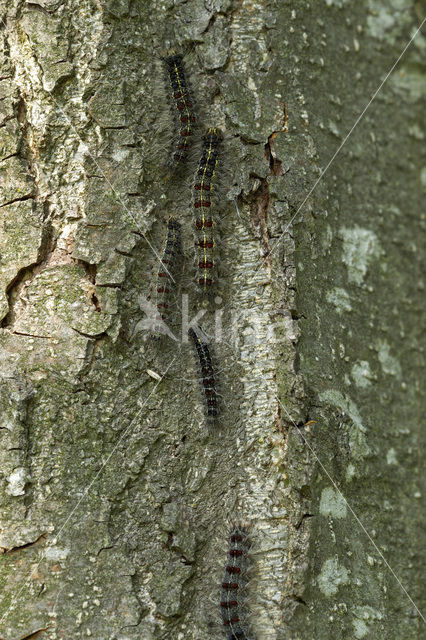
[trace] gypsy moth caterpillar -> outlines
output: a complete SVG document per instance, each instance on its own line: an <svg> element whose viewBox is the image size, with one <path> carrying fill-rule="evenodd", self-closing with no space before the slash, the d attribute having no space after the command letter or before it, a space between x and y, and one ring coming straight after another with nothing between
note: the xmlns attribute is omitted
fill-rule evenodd
<svg viewBox="0 0 426 640"><path fill-rule="evenodd" d="M247 616L247 609L245 599L245 592L247 581L247 572L249 565L248 553L250 546L250 542L247 527L239 525L234 527L229 536L229 542L227 562L220 591L220 607L223 626L228 640L247 640L251 639Z"/></svg>
<svg viewBox="0 0 426 640"><path fill-rule="evenodd" d="M198 357L200 363L202 384L207 408L207 417L213 419L217 417L218 413L218 396L216 386L215 374L208 344L201 331L198 327L196 330L190 328L188 333L194 344Z"/></svg>
<svg viewBox="0 0 426 640"><path fill-rule="evenodd" d="M173 148L170 163L175 168L181 164L185 163L188 157L188 153L194 131L194 126L196 118L193 106L193 100L190 94L189 86L186 75L184 63L184 56L181 54L173 54L162 57L166 72L168 88L167 92L171 100L171 109L174 126L173 143Z"/></svg>
<svg viewBox="0 0 426 640"><path fill-rule="evenodd" d="M195 228L196 238L195 242L198 279L198 283L203 293L207 293L211 289L214 282L217 278L215 274L216 261L214 251L217 240L216 222L212 214L212 194L214 194L216 173L219 157L218 147L223 138L221 131L216 128L208 128L203 140L202 154L195 175L193 190L193 205L195 212Z"/></svg>
<svg viewBox="0 0 426 640"><path fill-rule="evenodd" d="M175 218L170 217L167 223L167 235L164 249L157 275L157 300L158 320L167 321L169 317L170 309L172 302L172 297L175 286L178 273L181 256L181 225Z"/></svg>

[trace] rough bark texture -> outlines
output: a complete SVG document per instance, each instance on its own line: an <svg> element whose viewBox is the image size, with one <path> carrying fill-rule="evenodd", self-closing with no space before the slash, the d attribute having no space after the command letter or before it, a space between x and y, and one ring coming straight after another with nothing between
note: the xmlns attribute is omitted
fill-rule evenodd
<svg viewBox="0 0 426 640"><path fill-rule="evenodd" d="M411 0L242 1L1 0L0 63L1 160L0 165L1 385L0 389L1 573L0 638L93 639L222 638L217 599L225 558L225 537L234 519L251 521L256 569L251 589L254 632L257 640L370 638L416 639L424 636L422 578L421 449L424 289L422 257L425 226L420 202L426 185L424 142L425 37L420 33L300 212L294 217L312 186L422 19L421 4ZM196 289L191 284L191 216L185 185L159 179L158 166L162 153L155 58L173 43L191 43L198 59L194 88L204 108L206 124L226 129L228 150L227 198L221 222L221 297L202 321L210 335L221 317L225 339L214 345L224 409L218 426L206 428L196 360L190 344L150 339L141 328L141 296L149 297L157 266L151 246L160 251L165 219L172 213L182 221L187 265L182 284L191 312L197 309Z"/></svg>

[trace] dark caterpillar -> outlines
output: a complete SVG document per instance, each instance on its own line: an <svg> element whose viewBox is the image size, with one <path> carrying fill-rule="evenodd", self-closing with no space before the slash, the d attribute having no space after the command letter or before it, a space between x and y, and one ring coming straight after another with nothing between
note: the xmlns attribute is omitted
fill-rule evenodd
<svg viewBox="0 0 426 640"><path fill-rule="evenodd" d="M193 108L193 101L190 95L183 62L183 55L177 54L164 57L163 61L165 65L169 82L169 90L174 107L173 110L173 116L176 122L176 136L173 143L174 147L171 165L176 166L187 161L191 138L193 135L196 118Z"/></svg>
<svg viewBox="0 0 426 640"><path fill-rule="evenodd" d="M200 338L194 330L190 327L188 333L194 344L200 362L201 370L202 383L207 406L207 417L214 419L218 414L218 398L216 388L216 384L212 362L208 345L205 341Z"/></svg>
<svg viewBox="0 0 426 640"><path fill-rule="evenodd" d="M222 140L222 135L219 129L209 128L204 137L202 155L195 176L194 187L194 200L193 204L195 211L196 255L198 275L198 284L204 293L208 292L216 280L214 251L216 242L216 225L212 215L212 194L215 188L216 171L219 159L218 150L219 145Z"/></svg>
<svg viewBox="0 0 426 640"><path fill-rule="evenodd" d="M167 226L167 235L165 247L158 272L157 277L157 308L159 312L159 320L167 321L171 305L175 282L178 272L181 255L181 225L175 218L171 217L168 221Z"/></svg>
<svg viewBox="0 0 426 640"><path fill-rule="evenodd" d="M220 609L225 632L228 640L250 640L251 636L248 628L247 617L247 609L245 605L245 590L247 579L249 540L247 529L244 527L235 527L232 531L229 538L229 547L228 556L224 579L221 585L220 602Z"/></svg>

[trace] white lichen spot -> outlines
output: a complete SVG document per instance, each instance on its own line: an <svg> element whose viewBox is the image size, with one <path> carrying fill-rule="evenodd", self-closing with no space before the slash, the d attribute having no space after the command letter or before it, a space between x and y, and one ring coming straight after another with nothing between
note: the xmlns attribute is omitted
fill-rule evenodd
<svg viewBox="0 0 426 640"><path fill-rule="evenodd" d="M352 480L355 475L356 471L355 466L351 463L349 463L346 470L345 477L346 481L349 482Z"/></svg>
<svg viewBox="0 0 426 640"><path fill-rule="evenodd" d="M24 495L25 491L25 486L29 478L26 469L22 467L18 467L13 471L7 479L8 485L6 489L6 493L10 495L15 496Z"/></svg>
<svg viewBox="0 0 426 640"><path fill-rule="evenodd" d="M318 577L318 585L321 592L328 597L336 594L340 586L348 582L348 572L346 568L339 564L337 556L327 559L322 566L321 571Z"/></svg>
<svg viewBox="0 0 426 640"><path fill-rule="evenodd" d="M354 629L356 639L357 638L364 638L368 631L368 628L364 621L356 619L355 618L352 622Z"/></svg>
<svg viewBox="0 0 426 640"><path fill-rule="evenodd" d="M121 162L130 154L130 150L125 148L118 148L113 152L112 156L115 161L120 162Z"/></svg>
<svg viewBox="0 0 426 640"><path fill-rule="evenodd" d="M375 38L382 39L390 28L394 25L396 18L393 9L389 6L379 4L376 0L372 0L371 3L372 11L367 17L367 26L371 35Z"/></svg>
<svg viewBox="0 0 426 640"><path fill-rule="evenodd" d="M425 135L423 131L417 123L415 123L407 129L410 136L418 140L423 140L425 136Z"/></svg>
<svg viewBox="0 0 426 640"><path fill-rule="evenodd" d="M371 385L371 380L372 376L369 361L359 361L353 365L352 369L351 374L356 386L360 388L364 388Z"/></svg>
<svg viewBox="0 0 426 640"><path fill-rule="evenodd" d="M329 129L332 134L339 138L341 135L341 133L339 129L337 124L333 121L330 120L328 126Z"/></svg>
<svg viewBox="0 0 426 640"><path fill-rule="evenodd" d="M351 0L326 0L326 5L329 6L333 6L333 5L340 8L347 4Z"/></svg>
<svg viewBox="0 0 426 640"><path fill-rule="evenodd" d="M350 303L350 295L342 288L336 287L328 292L326 296L327 301L335 306L337 313L342 314L340 313L352 311L352 307Z"/></svg>
<svg viewBox="0 0 426 640"><path fill-rule="evenodd" d="M68 548L62 548L55 546L51 546L46 548L44 554L46 559L53 561L58 561L66 559L69 553L70 549Z"/></svg>
<svg viewBox="0 0 426 640"><path fill-rule="evenodd" d="M338 518L344 518L347 514L347 506L345 498L340 492L335 490L331 487L325 487L322 492L320 502L320 507L319 507L321 515L326 516L332 516Z"/></svg>
<svg viewBox="0 0 426 640"><path fill-rule="evenodd" d="M407 65L401 67L398 73L392 74L389 81L390 85L397 95L403 96L405 101L414 103L422 100L424 95L424 76L420 71Z"/></svg>
<svg viewBox="0 0 426 640"><path fill-rule="evenodd" d="M397 458L396 456L396 452L394 448L390 448L387 453L386 458L388 466L389 465L394 465L398 464Z"/></svg>
<svg viewBox="0 0 426 640"><path fill-rule="evenodd" d="M373 258L379 257L380 253L380 248L377 236L373 231L356 226L352 228L342 227L340 233L343 239L343 261L346 265L348 269L348 277L349 281L360 285L363 281L366 275L369 264Z"/></svg>
<svg viewBox="0 0 426 640"><path fill-rule="evenodd" d="M9 416L5 415L1 416L0 417L0 429L5 429L11 432L13 431L14 427L14 423L10 418Z"/></svg>
<svg viewBox="0 0 426 640"><path fill-rule="evenodd" d="M388 343L384 340L379 340L377 343L378 354L378 358L381 365L384 373L395 376L398 379L400 379L402 374L400 365L398 361L394 356L390 355L390 347Z"/></svg>
<svg viewBox="0 0 426 640"><path fill-rule="evenodd" d="M367 443L365 434L367 430L363 423L358 409L353 401L346 395L337 390L329 389L319 394L320 400L328 403L336 407L351 418L352 424L349 429L349 444L352 457L356 460L362 459L370 454L370 449Z"/></svg>
<svg viewBox="0 0 426 640"><path fill-rule="evenodd" d="M383 616L380 612L367 605L368 606L359 606L354 609L354 618L352 621L356 638L364 638L371 629L371 623L377 620L381 620Z"/></svg>
<svg viewBox="0 0 426 640"><path fill-rule="evenodd" d="M420 173L420 179L422 186L425 186L426 188L426 166L424 167L423 167Z"/></svg>

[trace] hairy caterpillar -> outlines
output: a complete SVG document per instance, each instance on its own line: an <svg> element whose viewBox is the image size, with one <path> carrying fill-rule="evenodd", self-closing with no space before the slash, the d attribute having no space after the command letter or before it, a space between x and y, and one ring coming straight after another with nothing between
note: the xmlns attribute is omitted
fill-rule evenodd
<svg viewBox="0 0 426 640"><path fill-rule="evenodd" d="M182 54L176 54L162 57L164 63L168 80L168 92L171 97L172 107L172 115L174 120L176 132L173 142L173 153L170 164L175 167L187 161L191 138L193 136L196 117L193 108L193 101L190 95L188 83L186 77Z"/></svg>
<svg viewBox="0 0 426 640"><path fill-rule="evenodd" d="M204 294L210 290L217 276L214 271L216 265L214 254L216 230L216 224L212 216L212 196L215 186L216 171L218 163L218 147L223 138L220 130L216 128L209 128L203 139L202 155L195 175L193 204L195 211L196 255L198 275L198 283Z"/></svg>
<svg viewBox="0 0 426 640"><path fill-rule="evenodd" d="M159 313L158 319L165 321L168 319L169 311L171 304L171 297L174 289L175 281L175 277L177 277L179 264L181 255L181 225L175 218L171 217L168 221L167 226L167 236L164 250L157 276L157 309Z"/></svg>
<svg viewBox="0 0 426 640"><path fill-rule="evenodd" d="M225 569L225 573L220 592L220 607L223 624L226 634L228 640L248 640L251 638L247 619L247 609L245 603L245 590L247 581L248 557L248 553L250 546L247 527L237 526L231 531L229 538L229 546L227 562Z"/></svg>
<svg viewBox="0 0 426 640"><path fill-rule="evenodd" d="M207 406L207 414L208 418L215 418L218 414L218 397L216 389L216 383L212 361L209 349L207 342L198 335L201 331L196 332L194 329L190 328L188 333L194 344L200 363L201 369L202 383Z"/></svg>

